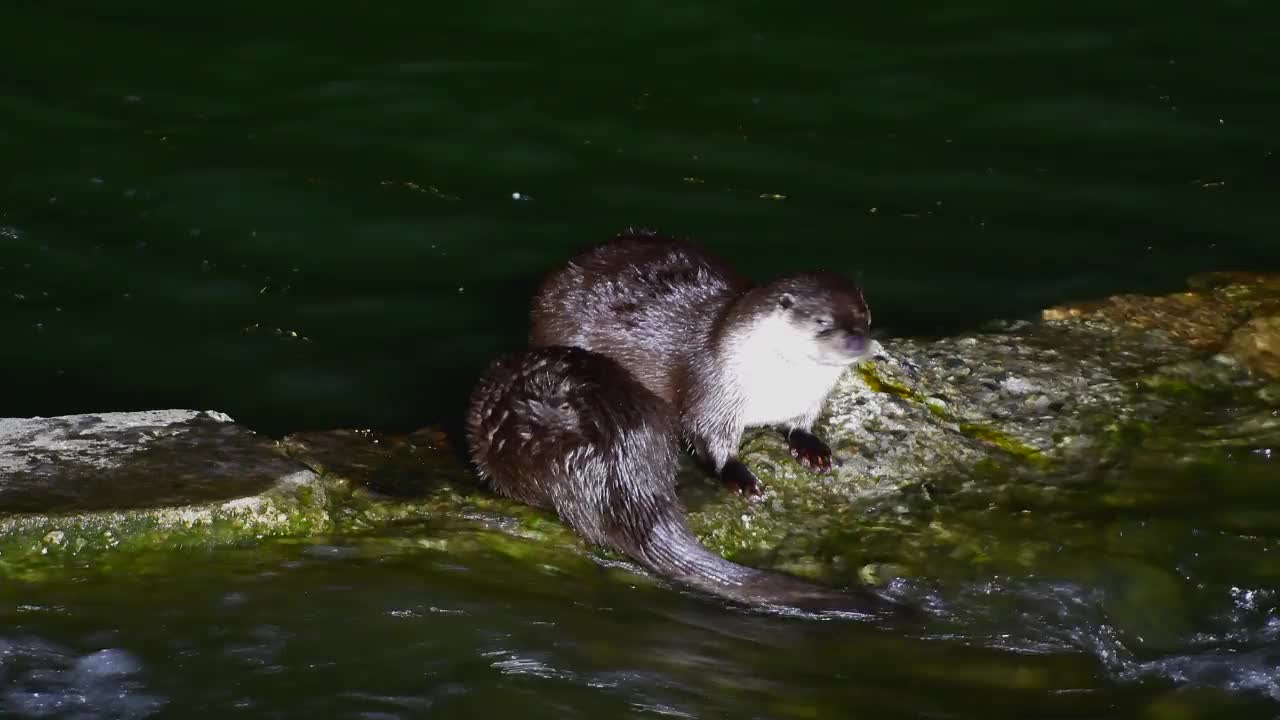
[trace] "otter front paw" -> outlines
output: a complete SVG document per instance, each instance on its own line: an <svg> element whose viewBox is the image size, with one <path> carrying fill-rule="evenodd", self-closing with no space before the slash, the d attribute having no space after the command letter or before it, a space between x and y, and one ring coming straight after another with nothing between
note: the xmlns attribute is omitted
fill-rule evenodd
<svg viewBox="0 0 1280 720"><path fill-rule="evenodd" d="M726 462L719 474L721 482L731 491L747 497L761 495L763 491L763 485L751 470L737 459L731 459Z"/></svg>
<svg viewBox="0 0 1280 720"><path fill-rule="evenodd" d="M819 474L829 473L832 468L831 450L823 441L811 433L798 429L793 429L788 434L788 441L792 457L796 459L801 465L812 472Z"/></svg>

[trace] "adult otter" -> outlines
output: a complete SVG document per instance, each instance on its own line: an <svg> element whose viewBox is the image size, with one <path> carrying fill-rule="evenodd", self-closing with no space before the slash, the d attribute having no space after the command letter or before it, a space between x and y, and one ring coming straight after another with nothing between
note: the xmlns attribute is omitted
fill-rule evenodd
<svg viewBox="0 0 1280 720"><path fill-rule="evenodd" d="M532 302L530 341L534 346L561 345L582 347L613 357L651 391L676 406L682 433L726 485L742 494L760 494L759 480L736 456L745 427L779 424L784 429L794 458L816 473L831 471L831 449L810 431L830 390L847 367L867 353L870 314L859 287L832 273L797 273L754 288L718 259L688 244L634 228L577 256L545 279Z"/></svg>
<svg viewBox="0 0 1280 720"><path fill-rule="evenodd" d="M658 574L712 594L750 605L774 605L811 610L837 610L867 614L902 610L896 604L864 588L854 595L823 589L787 575L757 570L730 562L702 547L686 526L683 507L674 490L678 463L677 422L673 409L608 357L578 348L545 346L501 359L492 364L473 391L467 418L467 436L472 460L497 493L553 511L585 539L621 552Z"/></svg>

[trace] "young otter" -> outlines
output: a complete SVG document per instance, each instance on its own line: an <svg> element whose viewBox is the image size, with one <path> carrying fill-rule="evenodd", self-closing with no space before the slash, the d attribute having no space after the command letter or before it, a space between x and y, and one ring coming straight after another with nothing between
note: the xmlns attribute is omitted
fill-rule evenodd
<svg viewBox="0 0 1280 720"><path fill-rule="evenodd" d="M736 456L745 427L781 424L794 457L814 473L831 471L831 449L810 431L831 389L847 367L867 353L870 314L859 287L832 273L798 273L753 288L718 259L690 245L644 231L628 230L611 241L586 251L547 277L532 301L530 344L577 346L608 355L632 372L648 389L677 407L682 433L726 485L743 494L761 493L757 477Z"/></svg>
<svg viewBox="0 0 1280 720"><path fill-rule="evenodd" d="M498 493L556 513L581 536L594 543L618 550L656 573L718 596L752 605L778 605L811 610L838 610L868 614L900 610L894 603L864 588L856 595L827 590L786 575L736 565L706 550L687 529L682 505L675 492L678 451L676 440L677 423L673 409L608 357L578 348L545 346L499 360L490 367L473 392L467 417L467 436L472 460Z"/></svg>

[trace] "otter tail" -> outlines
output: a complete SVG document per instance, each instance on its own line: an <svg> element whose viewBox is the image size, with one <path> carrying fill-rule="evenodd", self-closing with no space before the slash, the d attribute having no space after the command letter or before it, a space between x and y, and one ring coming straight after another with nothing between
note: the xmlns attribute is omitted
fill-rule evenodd
<svg viewBox="0 0 1280 720"><path fill-rule="evenodd" d="M847 592L818 586L786 574L755 569L734 563L710 551L698 541L679 515L669 515L655 524L642 548L619 548L658 574L710 594L750 606L800 610L810 612L837 612L880 617L910 615L910 608L869 589L861 588Z"/></svg>

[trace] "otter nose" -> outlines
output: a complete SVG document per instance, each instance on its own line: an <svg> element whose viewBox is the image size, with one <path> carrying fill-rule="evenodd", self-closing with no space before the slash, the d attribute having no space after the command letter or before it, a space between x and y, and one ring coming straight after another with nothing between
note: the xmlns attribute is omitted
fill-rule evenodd
<svg viewBox="0 0 1280 720"><path fill-rule="evenodd" d="M868 338L864 335L859 333L849 334L845 341L846 350L851 354L856 355L862 354L867 351L868 343Z"/></svg>

